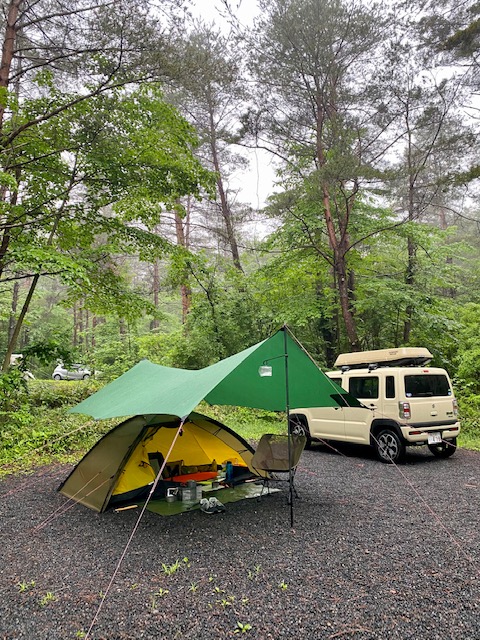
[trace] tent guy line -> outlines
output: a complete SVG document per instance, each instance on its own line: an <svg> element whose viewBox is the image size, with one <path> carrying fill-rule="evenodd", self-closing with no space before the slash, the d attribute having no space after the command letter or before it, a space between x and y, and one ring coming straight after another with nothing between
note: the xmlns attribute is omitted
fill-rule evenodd
<svg viewBox="0 0 480 640"><path fill-rule="evenodd" d="M149 502L153 495L164 470L167 461L172 451L179 436L182 432L184 421L181 421L168 452L158 473L147 498L143 506L123 551L120 557L106 589L103 595L93 619L88 630L85 635L85 640L89 638L92 630L95 625L104 603L113 585L116 576L121 566L146 510Z"/></svg>
<svg viewBox="0 0 480 640"><path fill-rule="evenodd" d="M32 530L33 533L36 533L52 522L58 517L63 515L76 505L81 503L81 499L77 499L77 495L87 496L96 491L109 481L108 477L99 485L94 485L96 486L84 495L84 490L99 476L101 477L102 471L99 471L96 475L88 480L80 489L65 502L54 511L43 521Z"/></svg>

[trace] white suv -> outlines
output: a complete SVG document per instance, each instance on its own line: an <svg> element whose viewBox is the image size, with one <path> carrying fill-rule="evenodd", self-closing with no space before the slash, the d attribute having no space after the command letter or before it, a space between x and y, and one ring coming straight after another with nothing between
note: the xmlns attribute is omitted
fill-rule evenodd
<svg viewBox="0 0 480 640"><path fill-rule="evenodd" d="M425 348L399 348L343 354L334 363L340 369L326 374L334 382L361 401L363 407L349 406L330 408L293 409L290 414L292 429L307 436L307 446L313 441L334 440L373 446L380 460L387 463L401 462L404 457L406 446L427 445L434 456L446 458L456 451L456 439L460 430L457 405L449 376L444 369L427 367L433 355Z"/></svg>

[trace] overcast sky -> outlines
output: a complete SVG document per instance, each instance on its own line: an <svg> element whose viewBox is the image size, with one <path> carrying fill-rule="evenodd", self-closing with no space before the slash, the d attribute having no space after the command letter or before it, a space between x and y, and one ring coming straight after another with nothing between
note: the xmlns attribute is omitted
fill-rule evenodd
<svg viewBox="0 0 480 640"><path fill-rule="evenodd" d="M225 4L220 0L193 0L193 13L203 18L207 21L213 20L220 24L222 23L221 15L225 13ZM256 0L227 0L234 14L242 24L247 24L251 21L253 17L258 11Z"/></svg>
<svg viewBox="0 0 480 640"><path fill-rule="evenodd" d="M231 178L230 183L231 188L242 190L239 196L241 201L251 204L255 209L263 206L267 197L272 193L275 176L274 168L271 163L271 158L266 152L253 150L247 154L250 164L250 169L245 172L239 172ZM208 22L214 22L223 28L228 29L228 22L221 16L225 14L225 4L220 0L193 0L192 13ZM254 16L258 11L256 0L228 0L229 5L235 15L243 25L247 25L252 22Z"/></svg>

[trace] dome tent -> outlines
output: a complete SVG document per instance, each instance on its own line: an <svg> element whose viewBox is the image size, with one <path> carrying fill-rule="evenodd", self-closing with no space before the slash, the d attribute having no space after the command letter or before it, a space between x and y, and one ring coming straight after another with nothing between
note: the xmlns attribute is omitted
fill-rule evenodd
<svg viewBox="0 0 480 640"><path fill-rule="evenodd" d="M98 512L102 512L114 506L128 505L146 498L157 475L159 461L165 461L176 432L180 424L180 419L174 415L156 415L131 417L115 427L99 440L77 465L58 489L61 493ZM226 426L207 416L192 412L182 426L182 436L177 438L166 463L167 476L173 472L172 481L159 481L156 497L164 497L167 487L177 485L185 475L205 479L216 476L216 465L228 460L235 462L236 481L253 477L259 474L249 466L254 450L244 439Z"/></svg>

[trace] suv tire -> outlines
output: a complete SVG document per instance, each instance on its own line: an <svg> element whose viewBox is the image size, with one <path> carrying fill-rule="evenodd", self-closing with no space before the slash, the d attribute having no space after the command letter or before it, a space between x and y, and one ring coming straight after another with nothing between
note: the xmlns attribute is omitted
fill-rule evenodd
<svg viewBox="0 0 480 640"><path fill-rule="evenodd" d="M307 421L305 417L301 415L291 415L290 418L290 430L292 434L296 435L305 436L306 440L305 449L311 449L312 440L308 426Z"/></svg>
<svg viewBox="0 0 480 640"><path fill-rule="evenodd" d="M444 440L439 444L432 445L428 445L430 452L436 457L441 458L445 458L449 457L455 453L457 447L457 443L456 438L453 438L449 440Z"/></svg>
<svg viewBox="0 0 480 640"><path fill-rule="evenodd" d="M395 464L403 461L405 454L405 445L395 431L391 429L382 429L374 437L375 448L380 461L387 464Z"/></svg>

